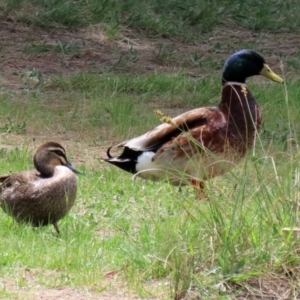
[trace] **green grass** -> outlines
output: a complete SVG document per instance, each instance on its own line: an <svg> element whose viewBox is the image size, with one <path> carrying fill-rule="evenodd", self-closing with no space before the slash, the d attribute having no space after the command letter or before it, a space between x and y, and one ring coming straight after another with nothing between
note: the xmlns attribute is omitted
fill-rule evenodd
<svg viewBox="0 0 300 300"><path fill-rule="evenodd" d="M299 81L287 81L286 85L288 98L282 85L271 83L259 85L250 80L248 86L263 108L264 126L255 148L243 162L230 173L208 183L209 202L196 200L192 188L183 188L181 192L167 183L154 183L138 179L133 181L130 175L95 159L91 167L84 162L79 166L86 174L78 176L79 188L76 204L67 217L60 222L61 238L57 238L52 227L33 229L28 226L15 224L10 217L0 213L0 229L2 237L0 266L2 278L11 278L17 286L27 286L23 271L28 269L35 273L35 283L43 286L54 287L69 286L83 288L99 293L110 288L104 275L112 270L121 270L118 275L126 284L128 288L136 291L141 297L156 296L165 299L179 299L187 293L200 295L204 299L222 299L240 294L242 290L232 291L225 286L243 285L247 278L266 277L271 274L280 278L284 269L296 268L299 263L299 238L292 232L287 232L282 229L298 227L299 209L299 146L289 147L288 139L291 135L299 142ZM120 141L141 133L160 122L152 112L153 108L170 111L173 106L185 110L200 106L218 104L221 82L214 77L201 80L194 80L183 75L120 75L109 72L101 74L80 73L67 76L55 76L42 85L25 93L3 91L0 95L0 124L8 124L8 117L12 125L26 124L26 132L7 131L1 138L3 146L11 143L15 136L24 141L22 145L9 150L3 148L0 152L1 172L5 173L32 168L31 156L32 146L27 144L35 132L43 133L66 131L73 132L73 139L80 141L83 148L91 144L109 146L112 140ZM69 149L66 145L71 161L73 155L80 156L80 149ZM8 297L8 291L3 289L1 296Z"/></svg>
<svg viewBox="0 0 300 300"><path fill-rule="evenodd" d="M98 74L86 72L51 76L47 81L39 70L21 71L13 74L23 79L23 85L18 90L0 89L0 164L1 174L33 168L32 151L44 139L60 140L66 148L69 157L85 174L77 176L79 186L77 200L69 215L60 222L61 238L57 237L53 227L35 228L14 223L10 217L0 212L1 252L0 264L3 283L0 288L0 298L6 299L25 298L22 288L50 287L55 288L68 286L98 293L120 288L138 294L141 298L180 299L185 296L189 299L232 299L236 296L252 298L260 292L254 280L267 280L269 290L263 290L271 297L273 285L284 285L291 289L290 298L297 299L299 270L299 234L292 229L299 228L299 187L300 153L299 149L300 81L288 79L285 86L273 83L257 84L257 80L248 80L248 86L262 108L264 123L255 147L241 164L228 174L207 182L209 201L198 201L191 187L183 188L181 192L170 184L149 182L138 179L133 181L130 175L100 161L106 147L145 132L161 122L152 110L159 109L167 115L173 116L196 107L219 104L221 62L214 57L220 53L228 53L238 46L209 40L208 33L217 27L256 30L256 40L239 40L239 48L259 49L266 32L298 32L300 8L297 1L232 0L228 1L170 0L163 1L103 0L75 1L47 0L2 0L0 4L0 13L24 24L49 28L79 28L100 23L109 41L115 39L128 26L149 37L158 36L167 40L157 44L151 59L162 65L175 60L182 66L192 63L208 74L196 80L180 73L172 74L119 74L126 63L121 55L119 61L113 66L97 70ZM59 53L64 61L66 56L79 56L84 45L73 41L41 42L29 42L24 49L24 55L41 55L45 52ZM214 46L206 56L199 57L197 52L181 58L176 51L176 46L169 43L174 40L197 41ZM299 53L295 52L290 56L281 58L288 67L299 69ZM130 62L141 61L140 51L132 47L124 54ZM267 57L274 53L262 44L263 54ZM117 270L118 275L109 279L104 275ZM7 45L3 42L0 51Z"/></svg>
<svg viewBox="0 0 300 300"><path fill-rule="evenodd" d="M107 24L108 35L115 34L119 28L128 27L140 28L146 35L178 36L183 37L187 40L199 39L199 33L208 32L218 25L222 25L229 21L238 26L254 30L263 30L285 32L299 29L299 7L296 0L280 1L273 0L268 2L260 0L242 1L236 0L224 1L226 0L212 1L189 0L184 2L177 0L167 0L163 2L155 0L144 1L126 0L119 1L113 0L66 1L60 0L3 0L1 6L5 13L15 15L22 21L44 27L55 27L59 26L72 27L80 27L101 22Z"/></svg>
<svg viewBox="0 0 300 300"><path fill-rule="evenodd" d="M63 77L55 76L42 87L35 87L29 83L25 83L22 97L6 93L2 94L2 108L1 114L3 124L0 128L4 131L9 126L8 120L14 124L13 130L16 130L26 124L27 129L42 131L54 126L55 130L67 130L92 131L99 136L103 133L107 139L111 136L116 136L128 138L134 134L140 133L150 127L160 122L152 110L176 107L183 109L182 107L196 107L199 102L199 95L201 95L200 105L207 103L212 95L218 95L219 89L219 84L212 85L213 80L194 81L183 75L174 75L167 76L163 75L139 76L114 75L113 73L107 73L100 75L88 74L77 74ZM31 115L35 116L34 121ZM61 97L63 92L63 102Z"/></svg>

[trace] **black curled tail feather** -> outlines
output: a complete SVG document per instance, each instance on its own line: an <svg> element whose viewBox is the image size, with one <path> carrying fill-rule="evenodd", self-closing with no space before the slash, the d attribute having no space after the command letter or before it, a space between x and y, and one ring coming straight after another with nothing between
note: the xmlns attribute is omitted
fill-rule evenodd
<svg viewBox="0 0 300 300"><path fill-rule="evenodd" d="M113 146L112 146L108 148L106 153L108 158L110 159L114 157L110 154L110 151Z"/></svg>
<svg viewBox="0 0 300 300"><path fill-rule="evenodd" d="M138 161L138 157L144 152L142 151L134 150L127 147L124 147L122 154L118 156L114 157L112 156L110 152L112 147L108 147L106 154L107 152L107 158L103 160L114 165L125 171L135 174L136 172L136 165Z"/></svg>

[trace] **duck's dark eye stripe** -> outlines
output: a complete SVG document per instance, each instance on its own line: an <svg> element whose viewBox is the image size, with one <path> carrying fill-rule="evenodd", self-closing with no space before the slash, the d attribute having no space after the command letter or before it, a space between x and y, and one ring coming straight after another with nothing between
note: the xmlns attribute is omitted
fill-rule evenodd
<svg viewBox="0 0 300 300"><path fill-rule="evenodd" d="M61 157L65 158L65 156L66 156L64 152L58 149L54 149L56 150L52 150L50 151L56 154Z"/></svg>
<svg viewBox="0 0 300 300"><path fill-rule="evenodd" d="M65 155L61 152L63 151L57 150L53 151L53 152L60 156L64 156Z"/></svg>

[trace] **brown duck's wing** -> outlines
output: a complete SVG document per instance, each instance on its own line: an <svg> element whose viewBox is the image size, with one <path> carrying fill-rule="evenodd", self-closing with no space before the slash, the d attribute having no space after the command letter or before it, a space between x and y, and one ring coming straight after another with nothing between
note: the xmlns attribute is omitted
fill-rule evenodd
<svg viewBox="0 0 300 300"><path fill-rule="evenodd" d="M17 188L23 190L21 189L27 188L28 184L28 182L34 182L39 176L37 172L35 171L24 171L22 172L9 174L3 175L0 176L0 183L2 183L0 187L1 191L7 188L13 188L17 185Z"/></svg>
<svg viewBox="0 0 300 300"><path fill-rule="evenodd" d="M182 134L184 132L189 132L193 130L202 126L206 125L213 116L220 113L218 107L204 107L189 111L178 116L172 119L171 118L172 124L164 123L158 126L144 134L140 136L124 142L116 146L119 147L127 147L134 150L139 151L150 151L154 149L159 149L163 145L171 141Z"/></svg>
<svg viewBox="0 0 300 300"><path fill-rule="evenodd" d="M207 108L205 112L206 116L206 122L202 124L197 124L189 130L180 134L160 147L152 159L154 161L163 154L164 157L170 157L174 158L182 156L191 156L202 151L204 149L214 152L218 152L223 150L224 144L224 136L226 136L227 121L223 113L217 108Z"/></svg>
<svg viewBox="0 0 300 300"><path fill-rule="evenodd" d="M11 175L13 174L4 174L0 176L0 192L6 188L12 186Z"/></svg>
<svg viewBox="0 0 300 300"><path fill-rule="evenodd" d="M3 174L5 175L1 175L0 178L0 182L2 183L11 175L9 174Z"/></svg>

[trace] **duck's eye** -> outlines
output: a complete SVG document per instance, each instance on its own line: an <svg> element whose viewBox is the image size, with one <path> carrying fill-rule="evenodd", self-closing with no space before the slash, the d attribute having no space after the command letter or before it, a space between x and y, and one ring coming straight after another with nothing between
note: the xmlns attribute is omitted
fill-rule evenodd
<svg viewBox="0 0 300 300"><path fill-rule="evenodd" d="M65 153L60 150L52 150L52 152L61 157L65 157Z"/></svg>

